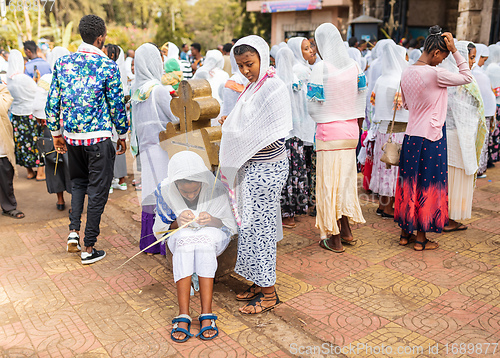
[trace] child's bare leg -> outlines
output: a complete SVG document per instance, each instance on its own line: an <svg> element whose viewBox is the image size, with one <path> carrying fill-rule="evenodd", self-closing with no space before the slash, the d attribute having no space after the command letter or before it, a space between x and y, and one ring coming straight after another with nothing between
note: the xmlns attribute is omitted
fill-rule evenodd
<svg viewBox="0 0 500 358"><path fill-rule="evenodd" d="M200 294L201 302L201 313L203 314L212 313L213 284L214 280L213 278L199 277ZM216 330L211 329L204 332L203 335L207 338L214 336L216 334ZM207 319L201 322L201 328L211 325L211 321Z"/></svg>
<svg viewBox="0 0 500 358"><path fill-rule="evenodd" d="M183 278L176 282L178 303L179 305L179 314L185 314L190 315L189 307L190 299L191 279L191 275L187 277ZM181 332L177 332L173 334L175 338L180 340L185 338L185 334ZM179 322L178 325L179 328L188 329L188 323L183 322Z"/></svg>

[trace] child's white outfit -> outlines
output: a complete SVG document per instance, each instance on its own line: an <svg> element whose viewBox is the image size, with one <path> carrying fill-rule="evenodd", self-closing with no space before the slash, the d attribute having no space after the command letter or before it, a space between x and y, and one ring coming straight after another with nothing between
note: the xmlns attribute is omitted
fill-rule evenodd
<svg viewBox="0 0 500 358"><path fill-rule="evenodd" d="M184 151L174 155L169 162L168 177L162 181L155 192L157 201L156 209L157 213L153 228L156 238L164 236L166 231L170 228L170 224L185 210L191 210L197 218L201 212L207 212L213 217L221 220L223 224L222 228L208 227L202 227L195 222L184 228L167 238L167 244L173 255L173 270L175 282L183 278L188 277L195 273L201 277L214 278L217 267L217 258L226 248L230 241L232 235L237 232L237 225L231 210L227 189L214 176L206 167L202 158L194 152ZM189 206L181 195L174 182L183 179L203 183L196 204Z"/></svg>

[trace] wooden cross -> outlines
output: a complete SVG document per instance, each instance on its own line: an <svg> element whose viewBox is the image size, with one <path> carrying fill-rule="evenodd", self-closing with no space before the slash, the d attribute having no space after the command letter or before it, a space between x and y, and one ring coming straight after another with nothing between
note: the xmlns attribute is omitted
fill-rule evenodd
<svg viewBox="0 0 500 358"><path fill-rule="evenodd" d="M186 150L192 151L200 155L209 169L218 165L218 150L220 146L221 132L221 127L211 127L211 119L216 118L220 111L220 106L218 101L211 96L212 92L209 82L205 80L193 80L187 81L185 80L180 83L178 91L179 98L173 98L171 102L171 112L181 120L178 124L168 123L165 131L159 133L160 146L168 153L170 157L179 152Z"/></svg>

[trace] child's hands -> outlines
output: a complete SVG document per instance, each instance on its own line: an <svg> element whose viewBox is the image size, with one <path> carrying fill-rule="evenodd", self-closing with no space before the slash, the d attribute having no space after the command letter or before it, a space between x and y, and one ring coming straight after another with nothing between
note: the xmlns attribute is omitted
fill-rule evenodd
<svg viewBox="0 0 500 358"><path fill-rule="evenodd" d="M212 217L209 213L205 212L201 212L199 216L197 221L199 225L204 226L205 226L212 222Z"/></svg>
<svg viewBox="0 0 500 358"><path fill-rule="evenodd" d="M176 219L180 227L191 221L194 219L195 219L195 215L190 210L186 210L182 212L177 219Z"/></svg>

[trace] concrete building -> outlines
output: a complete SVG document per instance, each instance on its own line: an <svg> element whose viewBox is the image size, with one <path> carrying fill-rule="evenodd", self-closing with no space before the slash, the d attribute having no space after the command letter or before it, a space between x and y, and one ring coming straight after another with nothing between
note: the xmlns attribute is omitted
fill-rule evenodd
<svg viewBox="0 0 500 358"><path fill-rule="evenodd" d="M382 38L388 35L398 40L404 37L418 38L427 36L429 27L436 24L451 32L460 40L468 40L487 44L494 43L500 40L500 0L322 0L292 0L288 1L247 1L247 11L256 12L272 12L271 44L275 44L294 36L310 37L318 25L325 22L330 22L337 26L344 37L347 37L349 22L362 15L372 16L383 21L380 27L378 38Z"/></svg>

